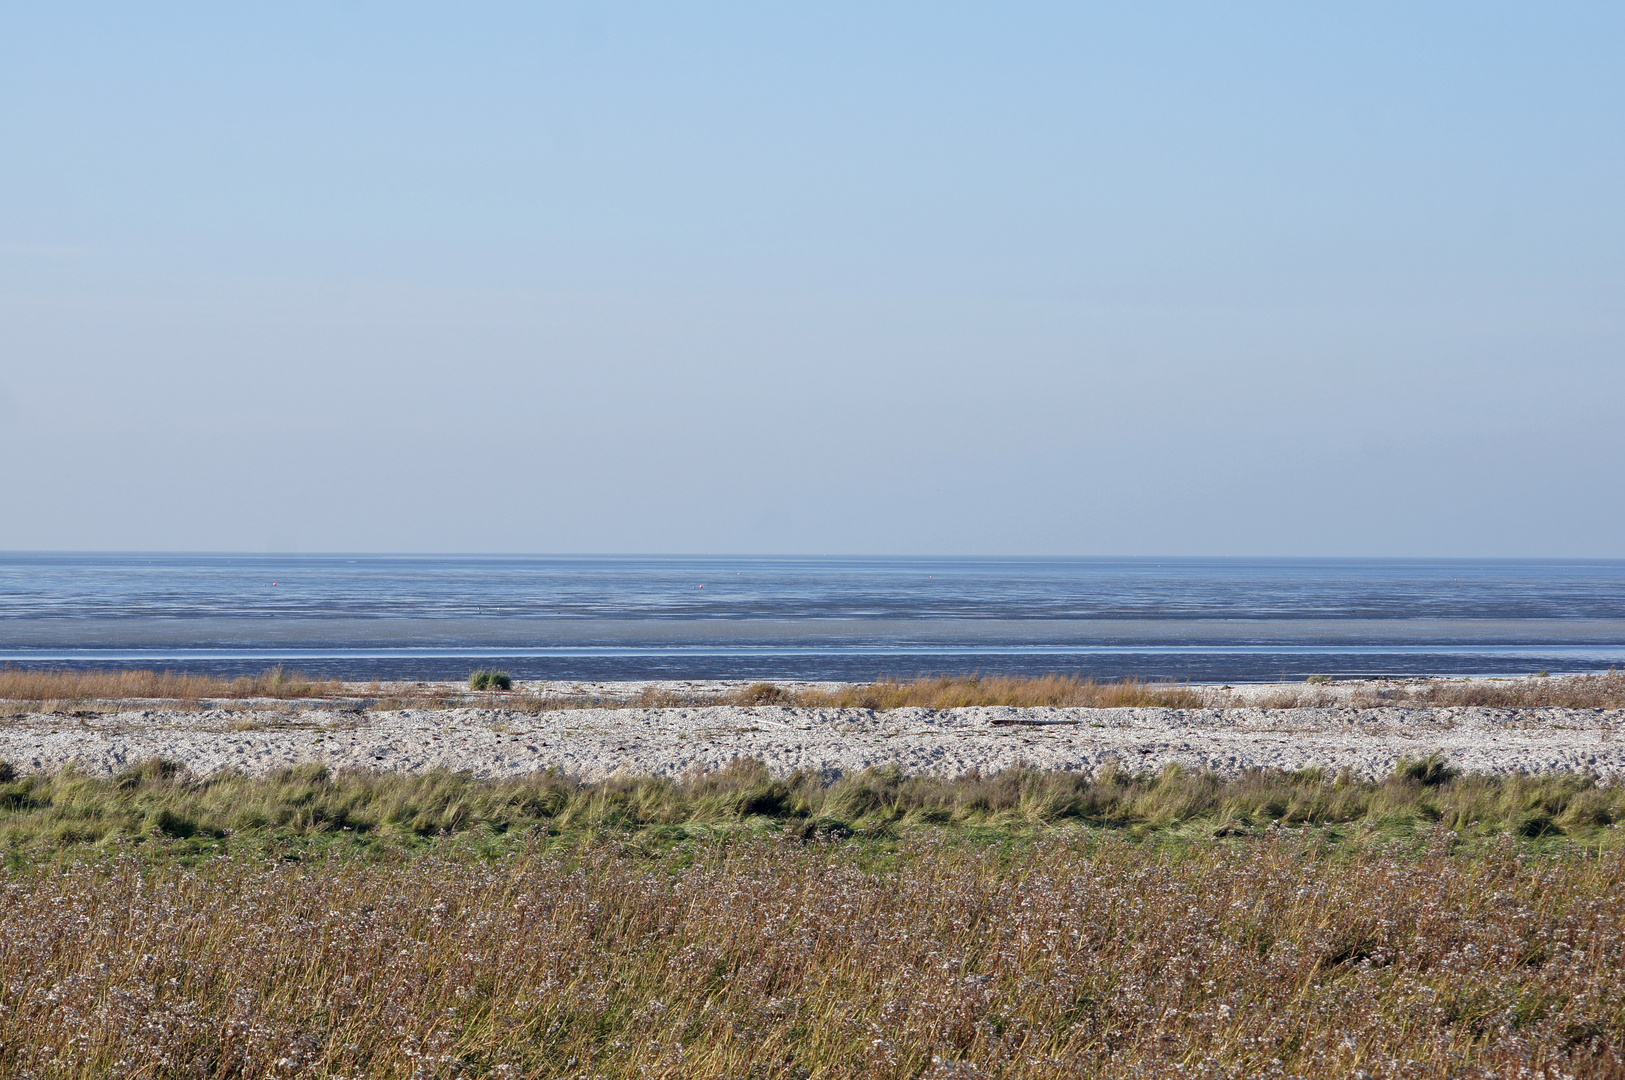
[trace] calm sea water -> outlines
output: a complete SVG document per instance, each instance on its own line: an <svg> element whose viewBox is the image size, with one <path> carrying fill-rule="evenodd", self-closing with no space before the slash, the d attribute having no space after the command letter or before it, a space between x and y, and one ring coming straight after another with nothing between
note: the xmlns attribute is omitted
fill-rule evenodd
<svg viewBox="0 0 1625 1080"><path fill-rule="evenodd" d="M1503 674L1592 671L1625 664L1625 561L1479 561L1127 559L982 559L98 555L0 554L0 662L32 667L149 666L236 675L282 662L310 673L347 677L457 677L490 663L527 678L729 677L855 679L948 672L1085 674L1238 682L1328 674Z"/></svg>

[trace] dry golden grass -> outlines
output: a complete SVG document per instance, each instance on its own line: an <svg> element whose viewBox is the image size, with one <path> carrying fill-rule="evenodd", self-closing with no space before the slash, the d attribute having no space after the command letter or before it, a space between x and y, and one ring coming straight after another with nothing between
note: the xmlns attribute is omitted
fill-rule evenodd
<svg viewBox="0 0 1625 1080"><path fill-rule="evenodd" d="M365 697L374 709L439 709L470 706L537 712L577 708L649 708L718 705L771 705L886 710L906 707L947 708L982 706L1115 708L1120 707L1221 708L1245 704L1239 696L1222 690L1131 678L1102 681L1074 676L942 676L847 685L834 689L796 689L762 681L730 693L698 693L648 688L629 698L559 698L516 690L467 693L430 683L388 689L376 682L364 687L311 678L277 667L256 676L233 679L146 670L71 672L26 670L10 667L0 669L0 700L69 703L102 700L161 699L193 704L202 699ZM1593 708L1625 708L1625 671L1611 670L1601 674L1501 680L1429 680L1418 683L1396 682L1345 694L1327 683L1284 686L1246 700L1260 707L1285 708L1392 705Z"/></svg>
<svg viewBox="0 0 1625 1080"><path fill-rule="evenodd" d="M1625 1066L1625 854L1531 858L1511 844L1475 858L1323 852L1298 838L1158 851L1124 841L1053 837L1028 845L974 846L925 836L889 856L846 845L751 841L655 853L613 842L484 862L445 852L397 863L220 859L189 867L123 855L14 875L0 895L0 1074L10 1077L537 1077L664 1078L1237 1077L1621 1077Z"/></svg>
<svg viewBox="0 0 1625 1080"><path fill-rule="evenodd" d="M1511 679L1503 681L1477 681L1465 683L1446 680L1431 681L1415 691L1409 699L1423 705L1579 708L1625 708L1625 671L1612 669L1607 672L1591 675L1544 678Z"/></svg>
<svg viewBox="0 0 1625 1080"><path fill-rule="evenodd" d="M146 670L86 671L29 670L8 666L0 669L0 700L81 702L92 700L159 699L191 703L206 698L240 699L253 697L296 698L343 693L343 684L334 680L314 680L278 666L255 676L226 679L203 675Z"/></svg>
<svg viewBox="0 0 1625 1080"><path fill-rule="evenodd" d="M494 704L506 709L535 712L588 707L611 708L670 708L718 705L768 705L885 710L907 707L952 708L973 706L1062 707L1121 707L1138 706L1201 707L1202 692L1181 684L1148 682L1136 679L1101 682L1074 676L990 677L971 675L932 677L847 685L835 690L789 688L770 682L759 682L727 693L696 693L649 687L628 698L568 698L546 697L521 691L463 699L463 703ZM410 694L395 694L379 699L374 708L442 708L457 702L442 691L427 690Z"/></svg>
<svg viewBox="0 0 1625 1080"><path fill-rule="evenodd" d="M585 704L634 707L672 707L706 705L771 705L885 710L908 707L947 708L982 706L1115 708L1131 707L1222 708L1244 704L1238 696L1217 689L1131 678L1104 681L1056 674L1041 676L942 676L847 685L834 689L794 689L763 681L731 693L708 696L649 690L623 703L541 701L530 707L523 696L514 697L515 706L542 708L578 707ZM1395 683L1344 695L1325 683L1280 687L1255 702L1261 707L1280 708L1348 706L1375 707L1390 705L1594 708L1625 708L1625 672L1613 670L1601 674L1487 681L1428 680L1419 684Z"/></svg>
<svg viewBox="0 0 1625 1080"><path fill-rule="evenodd" d="M1377 688L1367 687L1345 697L1324 684L1282 686L1257 699L1259 707L1282 708L1323 707L1337 706L1372 707L1407 704L1431 707L1480 706L1514 708L1625 708L1625 671L1614 669L1598 674L1492 680L1431 679L1417 683L1398 682ZM1220 692L1209 691L1206 696L1209 704L1224 704L1225 698Z"/></svg>
<svg viewBox="0 0 1625 1080"><path fill-rule="evenodd" d="M1140 706L1199 707L1203 701L1200 692L1182 684L1152 683L1134 678L1104 682L1072 676L1050 675L1037 677L977 676L934 676L909 680L885 680L842 687L835 690L788 691L770 683L758 683L731 697L728 704L768 704L884 710L908 707L943 709L976 706L1053 707L1085 707L1100 708Z"/></svg>

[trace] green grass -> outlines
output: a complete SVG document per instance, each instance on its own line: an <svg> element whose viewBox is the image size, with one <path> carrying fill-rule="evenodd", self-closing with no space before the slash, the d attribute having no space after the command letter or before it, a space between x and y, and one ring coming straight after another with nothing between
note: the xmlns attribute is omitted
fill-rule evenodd
<svg viewBox="0 0 1625 1080"><path fill-rule="evenodd" d="M510 673L486 669L480 669L471 673L468 680L469 689L477 691L486 690L499 690L506 691L511 690L513 682Z"/></svg>
<svg viewBox="0 0 1625 1080"><path fill-rule="evenodd" d="M201 851L218 845L295 840L306 846L420 846L433 838L520 839L608 832L656 841L698 835L774 833L803 838L885 837L924 827L988 831L1009 837L1056 825L1120 831L1132 837L1200 839L1249 835L1283 826L1322 829L1330 839L1406 836L1421 830L1452 830L1462 841L1503 837L1611 846L1625 831L1625 787L1577 775L1457 776L1434 759L1402 763L1392 777L1378 783L1312 770L1290 773L1256 771L1229 778L1171 767L1158 774L1044 772L1020 769L949 779L876 769L830 781L810 772L777 778L754 760L679 778L637 776L587 784L553 771L512 780L482 781L460 773L331 773L323 766L296 766L259 779L230 772L202 780L158 759L109 779L69 771L19 777L0 766L0 849L8 850L164 840Z"/></svg>

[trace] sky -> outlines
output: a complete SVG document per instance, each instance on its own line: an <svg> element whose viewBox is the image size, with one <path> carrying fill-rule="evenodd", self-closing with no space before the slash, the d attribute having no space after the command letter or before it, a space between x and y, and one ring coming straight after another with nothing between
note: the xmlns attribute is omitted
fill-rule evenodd
<svg viewBox="0 0 1625 1080"><path fill-rule="evenodd" d="M0 550L1625 557L1625 4L845 4L12 4L0 18Z"/></svg>

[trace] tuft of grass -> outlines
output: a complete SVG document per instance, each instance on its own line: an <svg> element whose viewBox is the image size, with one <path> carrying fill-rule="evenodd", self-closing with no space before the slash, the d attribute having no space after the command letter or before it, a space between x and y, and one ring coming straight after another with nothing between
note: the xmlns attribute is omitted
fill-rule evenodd
<svg viewBox="0 0 1625 1080"><path fill-rule="evenodd" d="M1436 787L1447 782L1456 775L1456 771L1447 765L1439 754L1435 753L1421 760L1401 759L1395 770L1395 776L1401 779L1412 780L1423 786Z"/></svg>
<svg viewBox="0 0 1625 1080"><path fill-rule="evenodd" d="M513 682L511 675L507 672L485 669L480 669L471 673L468 680L468 685L470 689L475 691L496 690L506 691L511 690Z"/></svg>
<svg viewBox="0 0 1625 1080"><path fill-rule="evenodd" d="M796 696L786 689L770 682L756 682L733 695L732 703L743 705L790 705L795 703Z"/></svg>

